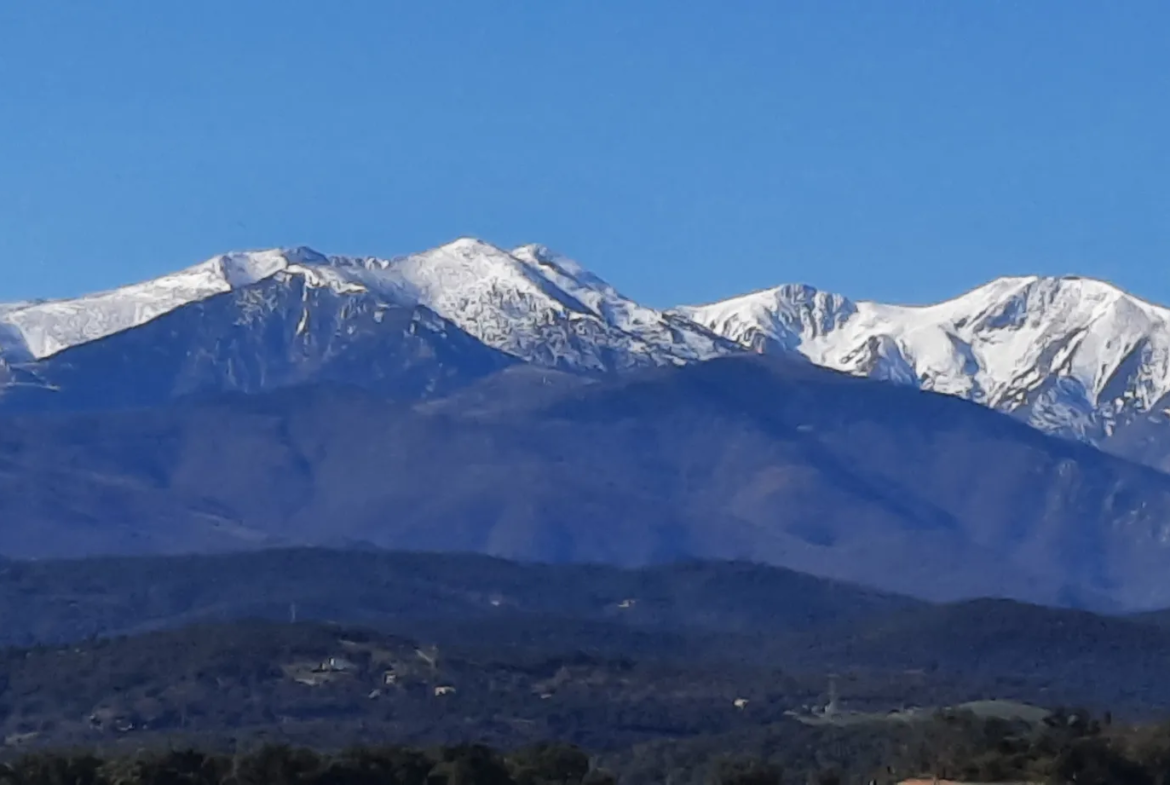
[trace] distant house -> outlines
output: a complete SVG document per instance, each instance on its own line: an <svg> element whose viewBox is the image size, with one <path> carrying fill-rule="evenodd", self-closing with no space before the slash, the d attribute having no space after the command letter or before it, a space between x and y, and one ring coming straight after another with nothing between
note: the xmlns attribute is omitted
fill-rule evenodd
<svg viewBox="0 0 1170 785"><path fill-rule="evenodd" d="M329 658L322 663L319 669L322 672L330 672L334 673L347 672L352 672L358 670L358 666L346 658L334 656Z"/></svg>
<svg viewBox="0 0 1170 785"><path fill-rule="evenodd" d="M31 743L40 736L40 732L29 732L25 733L11 734L3 739L3 746L12 747L20 746Z"/></svg>

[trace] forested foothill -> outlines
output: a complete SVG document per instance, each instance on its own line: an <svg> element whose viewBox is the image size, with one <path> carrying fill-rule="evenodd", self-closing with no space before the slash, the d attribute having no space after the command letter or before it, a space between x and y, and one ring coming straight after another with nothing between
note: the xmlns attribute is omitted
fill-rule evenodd
<svg viewBox="0 0 1170 785"><path fill-rule="evenodd" d="M0 566L0 752L7 782L102 783L300 782L590 782L653 783L886 782L921 775L988 781L1158 782L1170 736L1158 722L1170 713L1170 630L1160 613L1125 618L995 599L936 605L775 568L743 563L698 562L646 568L524 564L478 556L296 549L216 556L89 559L75 562L6 562ZM551 774L532 761L534 756L569 768Z"/></svg>

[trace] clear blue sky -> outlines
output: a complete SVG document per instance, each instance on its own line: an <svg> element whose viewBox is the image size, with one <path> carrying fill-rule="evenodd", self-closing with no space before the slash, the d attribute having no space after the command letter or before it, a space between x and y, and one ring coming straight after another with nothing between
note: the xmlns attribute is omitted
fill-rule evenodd
<svg viewBox="0 0 1170 785"><path fill-rule="evenodd" d="M396 255L472 234L502 245L539 241L573 255L631 295L655 305L706 300L793 280L861 297L918 302L949 296L1001 274L1036 273L1102 276L1155 300L1170 303L1170 2L970 0L687 2L683 0L250 1L38 0L0 4L0 299L67 295L145 278L236 248L307 244L327 252Z"/></svg>

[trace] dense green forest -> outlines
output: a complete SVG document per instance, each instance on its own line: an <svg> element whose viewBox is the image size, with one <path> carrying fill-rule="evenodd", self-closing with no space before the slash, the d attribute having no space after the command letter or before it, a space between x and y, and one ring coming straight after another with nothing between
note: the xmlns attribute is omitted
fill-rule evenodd
<svg viewBox="0 0 1170 785"><path fill-rule="evenodd" d="M1084 712L1061 710L1039 723L976 717L968 712L941 713L921 723L809 730L795 736L764 728L759 734L705 739L687 744L666 741L600 757L568 744L538 744L516 749L496 750L476 743L426 748L373 745L326 751L269 743L220 752L186 747L140 749L132 752L81 750L34 751L0 763L0 784L9 785L381 785L644 785L666 782L676 785L744 785L894 783L917 776L973 782L1025 782L1086 785L1162 785L1170 775L1170 728L1163 726L1122 726Z"/></svg>
<svg viewBox="0 0 1170 785"><path fill-rule="evenodd" d="M1110 782L1161 783L1162 730L1147 723L1170 714L1170 630L1159 617L1123 618L995 600L933 605L751 564L684 564L643 570L529 565L479 557L294 549L260 554L0 565L0 758L12 783L248 782L254 755L295 769L272 774L271 782L476 782L487 771L501 783L541 781L517 763L522 750L586 756L590 781L614 777L624 785L871 781L928 773L1003 781L1055 781L1073 771L1083 783L1105 770ZM822 713L832 691L841 701L836 713ZM385 761L415 760L407 774ZM464 754L480 763L453 765ZM1051 713L1038 707L1081 706Z"/></svg>
<svg viewBox="0 0 1170 785"><path fill-rule="evenodd" d="M549 740L572 743L606 755L668 740L680 750L718 738L750 739L764 728L789 740L876 727L882 731L920 723L937 708L993 700L991 714L1034 719L1045 712L1017 701L1054 706L1059 691L1006 674L917 669L856 669L837 673L832 681L841 703L832 723L816 716L830 695L825 671L804 671L735 660L642 656L527 646L511 647L491 640L452 647L352 625L243 621L67 644L0 651L0 754L63 746L122 748L193 745L222 751L259 739L332 750L355 744L449 745L474 740L509 750Z"/></svg>
<svg viewBox="0 0 1170 785"><path fill-rule="evenodd" d="M781 569L745 563L688 563L633 570L597 566L525 564L479 556L348 550L292 549L232 555L96 559L56 562L0 562L0 644L34 652L0 680L56 680L61 656L95 685L76 694L104 689L103 673L117 672L117 662L141 662L142 682L168 686L184 681L167 658L152 656L155 647L182 652L176 663L206 655L273 666L273 659L248 650L251 639L238 623L334 622L441 648L479 670L489 663L512 665L585 655L602 660L635 662L646 681L657 671L669 670L694 683L720 684L720 707L749 690L766 692L786 710L822 699L828 673L841 673L853 704L866 710L907 704L944 705L985 698L1008 698L1043 704L1082 704L1136 718L1170 713L1170 629L1155 616L1124 618L996 600L932 605ZM13 705L14 693L0 682L0 706ZM85 656L49 654L51 647L86 652ZM207 638L189 646L181 641L192 635Z"/></svg>
<svg viewBox="0 0 1170 785"><path fill-rule="evenodd" d="M413 744L453 743L472 738L508 748L555 738L604 752L662 738L694 738L784 723L803 728L790 714L826 702L826 676L718 660L644 657L536 647L510 647L488 641L481 645L446 646L350 625L253 621L194 626L137 636L0 651L0 749L50 745L169 744L184 740L220 747L237 739L266 735L286 743L328 746L387 740ZM857 672L840 675L838 683L848 710L883 715L892 707L943 705L990 697L1013 697L1010 682L979 687L924 673Z"/></svg>

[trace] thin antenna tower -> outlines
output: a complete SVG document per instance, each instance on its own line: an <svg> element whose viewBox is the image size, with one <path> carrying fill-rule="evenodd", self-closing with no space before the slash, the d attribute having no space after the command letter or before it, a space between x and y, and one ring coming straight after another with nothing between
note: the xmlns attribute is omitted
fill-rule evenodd
<svg viewBox="0 0 1170 785"><path fill-rule="evenodd" d="M831 674L829 678L829 685L828 702L824 710L826 715L835 715L839 709L838 678L836 674Z"/></svg>

